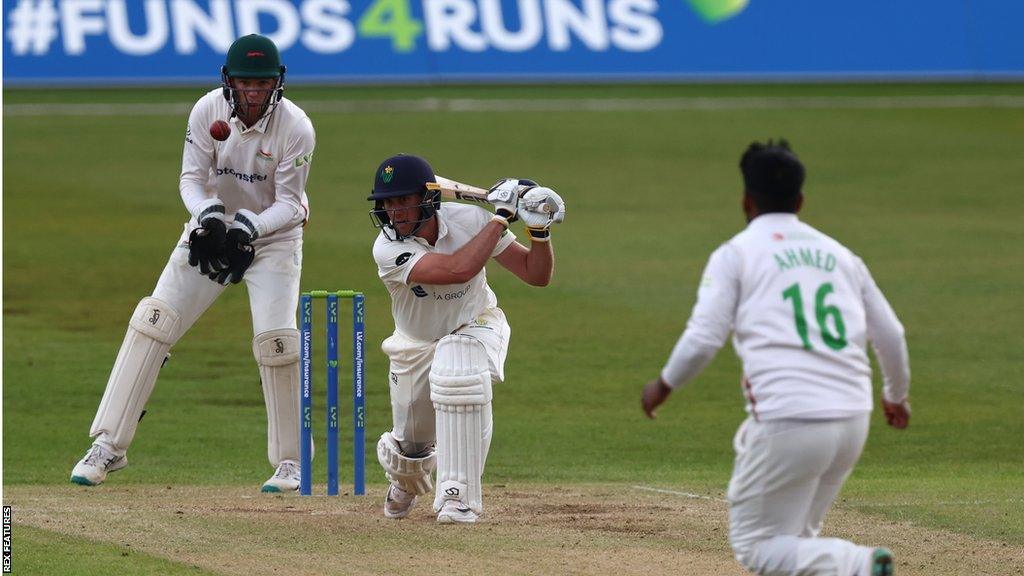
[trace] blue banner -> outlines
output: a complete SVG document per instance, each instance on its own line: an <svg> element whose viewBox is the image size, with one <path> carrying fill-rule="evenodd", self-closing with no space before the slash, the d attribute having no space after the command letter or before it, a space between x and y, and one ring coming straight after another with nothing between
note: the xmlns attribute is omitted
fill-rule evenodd
<svg viewBox="0 0 1024 576"><path fill-rule="evenodd" d="M228 46L238 36L255 32L270 36L280 47L290 82L388 82L649 80L978 79L1024 79L1024 2L1001 0L784 0L358 0L3 0L4 47L3 78L5 85L62 85L204 83L216 80Z"/></svg>

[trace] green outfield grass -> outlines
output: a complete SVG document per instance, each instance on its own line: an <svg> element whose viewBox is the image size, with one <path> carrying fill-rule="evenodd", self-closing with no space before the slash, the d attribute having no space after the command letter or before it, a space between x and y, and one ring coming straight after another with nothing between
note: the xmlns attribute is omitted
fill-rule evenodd
<svg viewBox="0 0 1024 576"><path fill-rule="evenodd" d="M733 432L743 417L738 361L728 349L650 423L639 411L639 386L657 373L685 324L704 262L714 248L742 228L738 156L750 140L786 136L808 166L804 218L862 255L907 328L913 378L911 428L901 433L890 430L876 413L866 452L840 498L860 512L1024 546L1024 444L1021 287L1024 283L1024 199L1024 107L924 109L752 109L606 112L361 112L312 115L319 142L308 190L313 214L305 233L304 288L357 288L367 293L369 483L383 485L372 446L390 422L385 358L376 345L392 330L387 294L376 276L369 248L374 238L365 197L380 159L400 151L423 155L445 176L486 186L501 176L531 177L558 190L569 205L566 223L554 231L556 275L548 289L529 288L494 264L489 278L514 329L504 383L495 390L495 430L486 483L611 483L653 485L715 495L723 493L731 469ZM129 117L11 115L7 105L38 102L193 102L205 89L4 92L3 131L3 486L67 484L70 469L88 446L87 433L130 314L138 300L150 292L186 218L176 187L186 117L179 114ZM272 472L265 458L265 417L244 287L232 287L177 346L164 370L129 455L132 466L110 478L111 484L258 486ZM292 88L292 100L459 98L618 98L983 95L1024 95L1024 85L486 87ZM73 543L24 527L14 536L64 549Z"/></svg>

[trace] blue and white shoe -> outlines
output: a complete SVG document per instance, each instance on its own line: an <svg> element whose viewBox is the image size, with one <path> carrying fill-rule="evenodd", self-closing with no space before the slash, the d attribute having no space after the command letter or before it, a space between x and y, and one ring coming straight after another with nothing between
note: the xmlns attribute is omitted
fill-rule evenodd
<svg viewBox="0 0 1024 576"><path fill-rule="evenodd" d="M93 444L84 456L73 469L70 479L73 483L86 486L95 486L104 482L108 473L122 469L128 465L126 456L118 456L99 444Z"/></svg>
<svg viewBox="0 0 1024 576"><path fill-rule="evenodd" d="M273 476L264 483L260 492L269 493L277 493L297 491L300 485L300 467L296 462L289 460L285 460L280 463Z"/></svg>

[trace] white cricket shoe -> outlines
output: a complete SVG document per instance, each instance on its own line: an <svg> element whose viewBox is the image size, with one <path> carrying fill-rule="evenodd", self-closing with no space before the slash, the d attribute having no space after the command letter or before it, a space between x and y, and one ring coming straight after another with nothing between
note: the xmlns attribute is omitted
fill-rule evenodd
<svg viewBox="0 0 1024 576"><path fill-rule="evenodd" d="M409 493L394 485L390 485L387 494L383 508L384 516L390 519L398 519L406 517L410 512L414 505L417 499L417 495Z"/></svg>
<svg viewBox="0 0 1024 576"><path fill-rule="evenodd" d="M73 469L70 479L72 483L88 486L95 486L104 482L108 473L122 469L128 465L126 456L118 456L99 444L93 444L84 456Z"/></svg>
<svg viewBox="0 0 1024 576"><path fill-rule="evenodd" d="M261 492L268 493L278 493L298 490L300 485L301 478L299 465L295 462L290 460L285 460L280 463L273 476L265 482L261 488Z"/></svg>
<svg viewBox="0 0 1024 576"><path fill-rule="evenodd" d="M476 523L478 519L478 515L471 509L458 500L446 500L437 515L437 522L444 524L453 524L457 523L464 524L471 524Z"/></svg>

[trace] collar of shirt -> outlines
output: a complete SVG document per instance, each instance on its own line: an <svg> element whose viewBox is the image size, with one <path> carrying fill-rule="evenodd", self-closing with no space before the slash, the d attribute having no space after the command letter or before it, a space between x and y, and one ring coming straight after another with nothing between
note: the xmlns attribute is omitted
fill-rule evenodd
<svg viewBox="0 0 1024 576"><path fill-rule="evenodd" d="M253 126L246 128L244 124L237 115L232 115L229 121L237 125L240 133L244 133L253 130L261 133L265 133L269 122L269 117L264 117Z"/></svg>
<svg viewBox="0 0 1024 576"><path fill-rule="evenodd" d="M766 213L757 216L748 224L748 228L777 225L791 223L795 223L799 221L797 214L789 213Z"/></svg>
<svg viewBox="0 0 1024 576"><path fill-rule="evenodd" d="M426 239L416 235L412 236L414 240L422 245L432 248L436 248L436 246L441 240L447 236L448 232L448 227L445 221L441 216L441 210L438 210L434 213L438 220L438 237L433 247Z"/></svg>
<svg viewBox="0 0 1024 576"><path fill-rule="evenodd" d="M435 213L438 219L438 241L439 241L448 235L448 227L446 223L444 218L442 218L442 210L438 209Z"/></svg>

